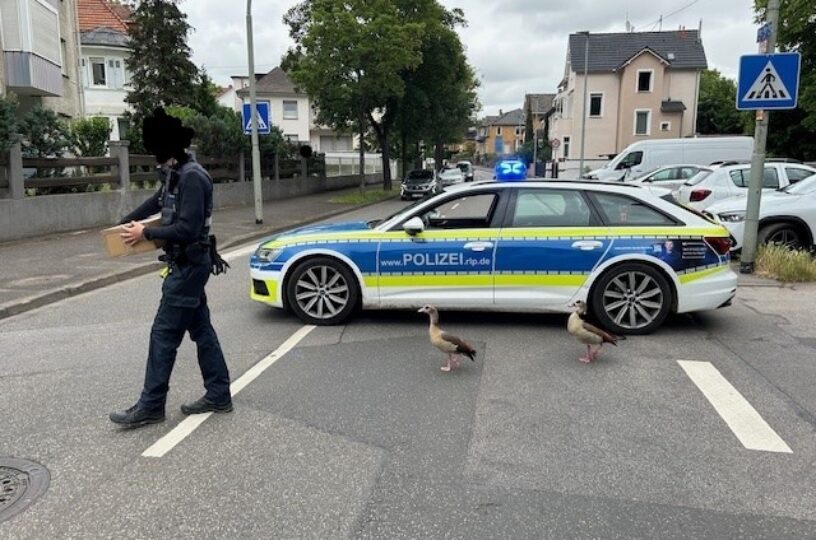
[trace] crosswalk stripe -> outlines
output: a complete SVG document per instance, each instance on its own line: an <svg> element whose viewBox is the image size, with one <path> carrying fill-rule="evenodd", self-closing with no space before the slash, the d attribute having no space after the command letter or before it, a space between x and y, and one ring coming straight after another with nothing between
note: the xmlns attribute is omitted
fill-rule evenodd
<svg viewBox="0 0 816 540"><path fill-rule="evenodd" d="M783 453L792 453L791 449L729 381L709 362L679 360L678 363L688 376L697 386L746 449Z"/></svg>

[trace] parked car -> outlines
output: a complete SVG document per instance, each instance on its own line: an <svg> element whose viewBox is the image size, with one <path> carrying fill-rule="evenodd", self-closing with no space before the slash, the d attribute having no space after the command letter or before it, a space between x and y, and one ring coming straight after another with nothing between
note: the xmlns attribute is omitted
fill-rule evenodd
<svg viewBox="0 0 816 540"><path fill-rule="evenodd" d="M437 189L437 184L434 172L430 170L420 169L409 171L401 185L400 196L402 200L408 200L414 198L420 198L435 193Z"/></svg>
<svg viewBox="0 0 816 540"><path fill-rule="evenodd" d="M683 313L714 309L728 305L736 293L737 279L729 264L730 235L725 228L681 206L652 195L649 190L636 186L564 181L529 181L525 182L478 182L457 185L381 220L314 225L277 235L262 241L250 260L251 299L279 308L287 308L308 324L331 325L346 322L358 309L415 309L429 302L442 309L469 309L496 311L568 312L571 302L585 299L601 324L614 333L645 334L659 327L670 312Z"/></svg>
<svg viewBox="0 0 816 540"><path fill-rule="evenodd" d="M690 164L688 165L668 165L657 169L640 177L625 181L628 183L639 184L649 184L666 188L673 190L678 188L685 182L704 170L711 171L710 168Z"/></svg>
<svg viewBox="0 0 816 540"><path fill-rule="evenodd" d="M753 138L741 137L711 137L668 139L655 139L636 142L630 145L602 168L590 172L584 177L604 181L618 181L631 177L636 177L662 166L674 163L711 163L718 160L750 160L753 149Z"/></svg>
<svg viewBox="0 0 816 540"><path fill-rule="evenodd" d="M474 169L472 163L469 161L462 160L464 161L458 161L457 166L462 172L464 176L466 182L470 182L474 180Z"/></svg>
<svg viewBox="0 0 816 540"><path fill-rule="evenodd" d="M709 173L701 172L687 181L673 193L678 202L688 205L699 210L703 210L716 202L736 196L746 196L750 177L750 164L720 166ZM764 169L763 190L775 190L797 182L815 173L815 168L804 165L775 162L766 164Z"/></svg>
<svg viewBox="0 0 816 540"><path fill-rule="evenodd" d="M442 188L456 184L465 182L465 176L459 168L450 168L441 170L438 174L438 183Z"/></svg>
<svg viewBox="0 0 816 540"><path fill-rule="evenodd" d="M794 249L803 248L809 249L814 247L814 233L816 229L816 174L794 184L789 185L775 192L763 193L760 205L758 236L758 244L780 244ZM741 249L743 240L745 223L747 196L727 199L708 207L704 213L717 220L728 229L734 240L733 249Z"/></svg>

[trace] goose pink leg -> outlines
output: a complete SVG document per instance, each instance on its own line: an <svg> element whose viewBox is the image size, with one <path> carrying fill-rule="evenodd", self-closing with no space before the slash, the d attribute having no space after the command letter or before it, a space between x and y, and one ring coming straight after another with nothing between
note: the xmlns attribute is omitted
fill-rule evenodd
<svg viewBox="0 0 816 540"><path fill-rule="evenodd" d="M451 355L448 355L447 361L445 365L440 368L442 372L450 372L451 370Z"/></svg>
<svg viewBox="0 0 816 540"><path fill-rule="evenodd" d="M583 363L587 364L591 362L594 358L591 351L591 347L587 344L587 352L586 356L582 357L581 356L578 360Z"/></svg>

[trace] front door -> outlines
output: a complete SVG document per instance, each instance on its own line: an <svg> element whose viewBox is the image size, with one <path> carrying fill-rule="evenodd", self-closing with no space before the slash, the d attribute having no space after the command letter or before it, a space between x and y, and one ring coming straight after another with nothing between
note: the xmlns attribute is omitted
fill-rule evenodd
<svg viewBox="0 0 816 540"><path fill-rule="evenodd" d="M500 232L496 253L495 280L495 301L498 306L563 310L583 285L608 248L607 229L599 224L582 192L574 189L544 188L523 188L518 190L515 200L510 202L506 223Z"/></svg>
<svg viewBox="0 0 816 540"><path fill-rule="evenodd" d="M498 192L479 192L447 198L431 209L424 209L417 215L425 223L425 230L413 236L400 230L390 233L391 238L381 242L378 254L378 281L380 304L385 307L396 306L419 306L430 303L440 307L485 307L493 304L493 278L492 274L498 231L494 223L499 201Z"/></svg>

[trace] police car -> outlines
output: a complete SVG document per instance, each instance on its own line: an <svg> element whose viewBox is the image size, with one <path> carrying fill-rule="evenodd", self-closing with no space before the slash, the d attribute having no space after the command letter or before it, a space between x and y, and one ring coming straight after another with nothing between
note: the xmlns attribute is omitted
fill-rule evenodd
<svg viewBox="0 0 816 540"><path fill-rule="evenodd" d="M714 309L729 305L736 292L737 277L729 267L730 236L724 227L638 186L592 182L527 180L518 182L477 182L452 186L436 196L421 200L382 220L316 225L287 232L264 240L250 259L252 299L272 306L289 309L309 324L330 325L344 323L358 309L414 309L430 302L441 309L548 312L567 312L573 301L585 298L598 321L614 333L643 334L655 330L671 312L680 313Z"/></svg>

